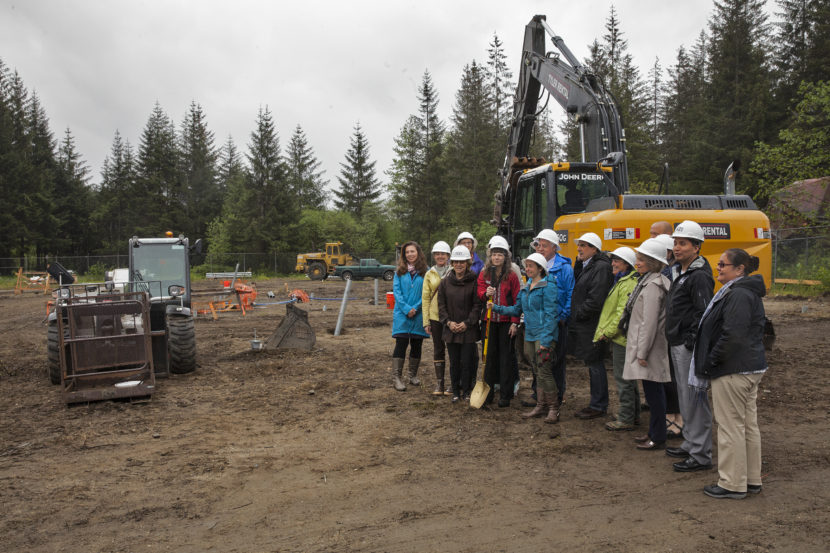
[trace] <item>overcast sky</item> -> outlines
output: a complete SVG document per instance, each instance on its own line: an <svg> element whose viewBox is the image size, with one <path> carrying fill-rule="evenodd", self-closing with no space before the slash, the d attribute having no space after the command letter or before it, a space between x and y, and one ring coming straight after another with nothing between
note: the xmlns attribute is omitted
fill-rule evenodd
<svg viewBox="0 0 830 553"><path fill-rule="evenodd" d="M602 35L612 3L616 8L629 49L644 76L657 56L665 69L674 63L678 47L692 45L712 14L712 0L531 1L456 0L380 1L295 1L51 0L0 0L0 56L7 66L18 71L28 88L38 93L58 140L69 126L80 152L92 170L92 182L100 182L100 168L109 151L116 128L135 148L156 100L179 127L191 101L202 104L218 147L231 135L240 151L245 152L259 107L271 108L284 150L296 125L300 123L325 170L325 176L334 185L355 125L359 121L367 135L380 179L392 161L393 140L409 115L417 112L416 92L425 70L429 70L438 92L441 118L448 121L464 65L474 60L484 63L488 46L495 32L505 45L509 68L517 75L524 28L534 14L546 14L548 22L580 60L588 56L588 44Z"/></svg>

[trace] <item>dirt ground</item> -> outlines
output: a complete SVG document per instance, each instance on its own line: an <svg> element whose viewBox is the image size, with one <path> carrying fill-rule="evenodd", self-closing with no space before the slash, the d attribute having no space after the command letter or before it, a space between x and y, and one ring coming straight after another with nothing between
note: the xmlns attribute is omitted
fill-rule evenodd
<svg viewBox="0 0 830 553"><path fill-rule="evenodd" d="M670 459L661 452L636 451L630 432L608 433L601 420L581 421L572 415L588 402L587 368L576 360L568 363L568 389L557 439L548 438L549 425L521 419L517 400L511 408L476 410L430 395L434 379L430 365L423 372L423 387L396 393L389 384L391 311L371 305L372 282L355 282L342 336L333 336L339 302L318 300L305 305L318 338L314 351L251 352L249 343L255 328L260 338L274 330L285 313L281 305L196 321L199 367L195 373L159 380L156 394L147 402L108 401L67 407L47 378L43 296L0 294L0 390L4 399L0 407L0 552L102 551L250 552L269 551L633 551L826 551L830 542L830 383L828 379L830 303L824 299L773 299L765 302L778 334L758 402L763 445L763 493L740 501L711 499L702 494L702 486L716 481L717 472L673 473ZM318 297L340 297L343 282L290 281ZM258 282L262 302L268 289L285 299L284 281ZM521 397L529 394L527 375L523 375ZM424 359L431 359L431 346L424 344ZM381 301L391 286L381 282Z"/></svg>

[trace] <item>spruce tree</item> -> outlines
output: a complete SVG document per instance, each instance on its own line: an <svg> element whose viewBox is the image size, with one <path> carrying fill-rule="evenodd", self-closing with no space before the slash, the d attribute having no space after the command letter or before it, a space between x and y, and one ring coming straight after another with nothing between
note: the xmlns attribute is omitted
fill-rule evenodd
<svg viewBox="0 0 830 553"><path fill-rule="evenodd" d="M181 125L181 131L179 139L182 205L184 216L183 225L180 231L189 236L192 240L205 235L208 223L220 213L222 197L220 196L216 172L217 154L214 142L214 133L208 129L202 106L193 101Z"/></svg>
<svg viewBox="0 0 830 553"><path fill-rule="evenodd" d="M57 166L52 206L57 222L54 244L56 253L75 255L88 254L97 244L94 238L90 217L93 210L93 195L88 186L90 170L77 151L71 131L67 127L57 153Z"/></svg>
<svg viewBox="0 0 830 553"><path fill-rule="evenodd" d="M236 209L233 215L241 220L247 217L248 221L247 240L250 251L284 251L292 245L294 226L299 217L297 200L287 182L285 165L281 153L278 135L269 107L259 109L255 129L251 134L247 155L248 167L245 182L245 191L231 201L238 201L243 211Z"/></svg>
<svg viewBox="0 0 830 553"><path fill-rule="evenodd" d="M103 164L100 187L98 191L94 215L95 227L100 235L104 251L117 252L123 250L129 238L136 234L135 225L139 215L137 206L143 205L144 199L137 195L139 191L136 184L137 176L133 151L129 142L124 140L116 129L110 151Z"/></svg>
<svg viewBox="0 0 830 553"><path fill-rule="evenodd" d="M497 170L504 162L504 134L497 124L494 114L494 105L487 83L486 70L474 61L464 67L460 87L456 94L451 121L452 125L447 142L446 155L451 172L447 177L448 225L454 229L469 229L480 222L490 220L493 209L493 196L500 183Z"/></svg>
<svg viewBox="0 0 830 553"><path fill-rule="evenodd" d="M767 116L771 102L772 76L767 65L770 50L765 38L770 32L763 0L716 0L709 23L710 35L708 65L711 69L709 92L709 139L714 148L713 154L701 168L707 185L700 193L718 193L722 188L722 177L725 169L734 160L739 159L747 166L750 162L755 141L767 141L772 133L772 123ZM753 194L756 183L747 178L739 189Z"/></svg>
<svg viewBox="0 0 830 553"><path fill-rule="evenodd" d="M512 81L512 73L507 64L502 42L495 32L488 48L487 72L488 84L494 105L494 112L500 127L507 133L511 123L513 108L512 98L514 93L515 85Z"/></svg>
<svg viewBox="0 0 830 553"><path fill-rule="evenodd" d="M381 193L381 185L375 174L375 162L370 160L369 143L359 123L356 123L350 142L350 147L345 156L345 162L340 163L341 171L338 181L341 188L333 190L336 197L334 201L336 208L353 214L360 217L364 208L368 205L373 205L379 200Z"/></svg>
<svg viewBox="0 0 830 553"><path fill-rule="evenodd" d="M157 101L142 133L138 149L137 166L136 193L129 194L134 203L130 208L138 210L133 234L141 236L159 236L169 230L177 234L183 231L185 216L183 206L183 195L179 165L180 154L173 123Z"/></svg>
<svg viewBox="0 0 830 553"><path fill-rule="evenodd" d="M312 148L309 144L302 128L298 123L288 145L285 157L288 183L293 195L297 198L298 209L323 209L325 205L325 189L328 183L323 177L324 171L320 170L321 163L316 157Z"/></svg>

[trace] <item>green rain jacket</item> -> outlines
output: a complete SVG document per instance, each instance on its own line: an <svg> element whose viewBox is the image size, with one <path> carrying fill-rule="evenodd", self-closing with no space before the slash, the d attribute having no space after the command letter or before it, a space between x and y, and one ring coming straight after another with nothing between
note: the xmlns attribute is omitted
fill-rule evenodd
<svg viewBox="0 0 830 553"><path fill-rule="evenodd" d="M622 315L630 294L636 288L638 273L633 270L629 274L619 279L610 290L602 308L599 321L592 341L597 342L601 336L605 336L618 345L626 347L626 335L618 327Z"/></svg>

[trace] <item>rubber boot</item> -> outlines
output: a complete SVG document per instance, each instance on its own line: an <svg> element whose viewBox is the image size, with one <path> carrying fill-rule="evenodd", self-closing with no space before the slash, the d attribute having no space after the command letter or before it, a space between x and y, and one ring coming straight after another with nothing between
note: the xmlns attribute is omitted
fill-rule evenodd
<svg viewBox="0 0 830 553"><path fill-rule="evenodd" d="M431 394L440 396L444 394L445 361L435 361L434 364L436 380L436 385L434 390Z"/></svg>
<svg viewBox="0 0 830 553"><path fill-rule="evenodd" d="M537 388L537 404L532 411L523 413L522 416L526 418L532 418L539 417L543 415L547 412L547 395L541 388Z"/></svg>
<svg viewBox="0 0 830 553"><path fill-rule="evenodd" d="M402 376L403 368L405 360L402 358L396 358L392 357L393 367L393 372L392 379L394 387L397 391L406 391L406 386L402 380Z"/></svg>
<svg viewBox="0 0 830 553"><path fill-rule="evenodd" d="M544 422L550 424L554 424L559 422L560 414L560 410L561 404L558 399L558 397L555 393L553 394L546 393L546 397L551 397L556 399L549 401L548 412Z"/></svg>
<svg viewBox="0 0 830 553"><path fill-rule="evenodd" d="M417 377L417 374L420 362L420 358L409 357L408 373L409 377L409 383L414 386L419 386L421 382Z"/></svg>

